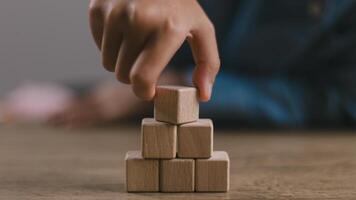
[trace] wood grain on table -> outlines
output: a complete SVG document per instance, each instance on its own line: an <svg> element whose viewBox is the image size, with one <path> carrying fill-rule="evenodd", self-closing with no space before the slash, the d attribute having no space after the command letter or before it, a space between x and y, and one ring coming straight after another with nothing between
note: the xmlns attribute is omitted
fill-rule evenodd
<svg viewBox="0 0 356 200"><path fill-rule="evenodd" d="M231 161L231 178L230 193L170 193L166 194L158 193L127 193L125 189L125 166L124 159L126 151L139 149L139 124L133 128L129 127L120 127L104 129L70 130L38 127L0 127L0 199L53 199L57 200L66 199L84 200L105 199L250 199L356 199L356 134L349 132L267 132L215 131L214 150L225 150L229 153Z"/></svg>

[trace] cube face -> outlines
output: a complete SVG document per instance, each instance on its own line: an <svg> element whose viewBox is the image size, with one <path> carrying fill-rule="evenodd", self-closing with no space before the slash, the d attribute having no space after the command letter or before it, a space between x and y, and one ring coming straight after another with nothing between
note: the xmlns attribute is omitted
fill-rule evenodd
<svg viewBox="0 0 356 200"><path fill-rule="evenodd" d="M196 159L196 184L195 188L197 192L225 192L229 190L229 183L230 169L229 165L230 161L227 153L222 151L213 152L212 158L206 159Z"/></svg>
<svg viewBox="0 0 356 200"><path fill-rule="evenodd" d="M159 192L159 160L146 160L141 157L141 152L137 151L129 151L126 155L126 184L128 192Z"/></svg>
<svg viewBox="0 0 356 200"><path fill-rule="evenodd" d="M191 122L198 120L199 114L199 104L197 96L197 92L196 88L191 87L169 86L158 86L156 92L156 96L154 102L155 106L154 111L155 118L156 120L170 123L175 124L181 124Z"/></svg>
<svg viewBox="0 0 356 200"><path fill-rule="evenodd" d="M171 159L176 157L176 153L177 133L177 127L178 126L162 122L159 122L151 118L147 118L142 120L141 139L142 156L145 158Z"/></svg>
<svg viewBox="0 0 356 200"><path fill-rule="evenodd" d="M195 173L194 167L195 163L193 159L174 159L170 160L161 160L160 165L160 191L165 192L194 192L194 181L195 177L194 173Z"/></svg>
<svg viewBox="0 0 356 200"><path fill-rule="evenodd" d="M209 119L199 119L198 121L181 125L178 128L178 157L183 158L207 158L211 157L213 149L213 122Z"/></svg>

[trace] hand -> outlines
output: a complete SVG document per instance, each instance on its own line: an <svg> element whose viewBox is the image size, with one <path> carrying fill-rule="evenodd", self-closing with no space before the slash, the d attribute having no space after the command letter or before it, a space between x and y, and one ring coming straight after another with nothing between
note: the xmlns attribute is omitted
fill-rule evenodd
<svg viewBox="0 0 356 200"><path fill-rule="evenodd" d="M216 76L219 70L220 64L214 27L196 0L91 0L89 9L91 30L95 41L102 54L102 62L104 67L108 70L115 73L118 80L124 83L131 84L134 92L139 97L146 100L151 100L155 94L155 87L159 76L170 60L186 39L190 45L192 50L196 66L193 77L193 81L199 92L200 101L207 101L210 99L212 87Z"/></svg>

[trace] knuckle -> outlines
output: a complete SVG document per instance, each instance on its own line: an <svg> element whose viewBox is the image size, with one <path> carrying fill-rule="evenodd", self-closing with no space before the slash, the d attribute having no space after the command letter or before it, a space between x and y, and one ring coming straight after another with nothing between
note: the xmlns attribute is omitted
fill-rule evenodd
<svg viewBox="0 0 356 200"><path fill-rule="evenodd" d="M167 19L164 23L163 28L165 32L170 34L175 35L181 36L185 34L186 32L183 26L176 22L175 20L171 19Z"/></svg>
<svg viewBox="0 0 356 200"><path fill-rule="evenodd" d="M217 58L213 60L210 62L210 67L209 67L211 70L213 74L219 73L217 72L219 71L221 64L221 62L219 58Z"/></svg>
<svg viewBox="0 0 356 200"><path fill-rule="evenodd" d="M221 61L219 57L218 57L214 60L213 61L214 66L217 66L215 68L219 69L221 65Z"/></svg>
<svg viewBox="0 0 356 200"><path fill-rule="evenodd" d="M206 67L206 68L209 72L209 73L213 74L217 74L220 68L221 64L221 62L219 58L214 58L216 59L212 59L199 61L198 65Z"/></svg>
<svg viewBox="0 0 356 200"><path fill-rule="evenodd" d="M113 61L107 58L102 58L102 64L105 69L110 72L114 72L115 65Z"/></svg>
<svg viewBox="0 0 356 200"><path fill-rule="evenodd" d="M152 7L140 5L138 2L134 1L130 2L131 3L126 4L124 14L125 21L129 24L134 25L138 25L136 24L142 25L152 23L155 21L156 21L156 15L158 14L153 11L155 10L150 7Z"/></svg>
<svg viewBox="0 0 356 200"><path fill-rule="evenodd" d="M145 101L149 101L152 100L153 97L148 93L149 92L141 89L143 88L138 87L134 85L133 84L132 88L136 96Z"/></svg>
<svg viewBox="0 0 356 200"><path fill-rule="evenodd" d="M95 1L91 1L89 7L89 15L92 17L101 17L103 13L103 9L101 5L102 4L100 4Z"/></svg>
<svg viewBox="0 0 356 200"><path fill-rule="evenodd" d="M128 1L124 7L122 15L126 22L130 22L131 23L135 21L138 17L142 11L138 11L138 3L135 1Z"/></svg>
<svg viewBox="0 0 356 200"><path fill-rule="evenodd" d="M123 83L129 84L130 82L130 77L129 79L128 75L121 71L119 67L115 68L118 70L115 72L116 78L117 80Z"/></svg>
<svg viewBox="0 0 356 200"><path fill-rule="evenodd" d="M132 84L139 86L148 86L152 84L153 82L149 77L147 74L140 72L136 71L132 71L130 74L130 80Z"/></svg>
<svg viewBox="0 0 356 200"><path fill-rule="evenodd" d="M128 2L125 6L124 11L125 15L129 17L130 18L134 16L136 14L137 10L137 6L135 2L133 1Z"/></svg>
<svg viewBox="0 0 356 200"><path fill-rule="evenodd" d="M207 23L206 28L208 32L215 34L215 27L213 23L209 20Z"/></svg>
<svg viewBox="0 0 356 200"><path fill-rule="evenodd" d="M120 16L122 12L121 11L119 7L114 7L110 9L107 14L107 19L110 21L116 20L115 21L120 17Z"/></svg>

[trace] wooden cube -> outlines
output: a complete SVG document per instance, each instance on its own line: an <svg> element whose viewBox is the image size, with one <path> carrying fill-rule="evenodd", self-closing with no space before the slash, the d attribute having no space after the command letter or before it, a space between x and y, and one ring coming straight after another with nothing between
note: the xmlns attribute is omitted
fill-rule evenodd
<svg viewBox="0 0 356 200"><path fill-rule="evenodd" d="M156 96L154 102L155 106L154 111L155 119L159 121L167 122L175 124L181 124L191 122L198 120L199 114L199 107L198 96L196 88L191 87L171 86L158 86L156 92Z"/></svg>
<svg viewBox="0 0 356 200"><path fill-rule="evenodd" d="M141 152L137 151L129 151L126 155L125 162L126 160L126 184L128 192L159 192L159 160L154 160L142 159Z"/></svg>
<svg viewBox="0 0 356 200"><path fill-rule="evenodd" d="M161 160L160 167L160 191L163 192L193 192L194 190L194 160L192 159L173 159L171 160Z"/></svg>
<svg viewBox="0 0 356 200"><path fill-rule="evenodd" d="M146 118L142 120L141 138L142 154L143 158L154 158L167 159L171 159L176 157L177 130L177 126L163 122L159 122L151 118Z"/></svg>
<svg viewBox="0 0 356 200"><path fill-rule="evenodd" d="M230 175L229 168L229 157L227 153L223 151L214 151L211 158L207 159L196 159L196 167L195 171L196 175L196 181L195 190L198 192L225 192L229 190L229 181Z"/></svg>
<svg viewBox="0 0 356 200"><path fill-rule="evenodd" d="M213 149L213 122L209 119L199 119L198 121L190 123L180 125L178 128L178 157L183 158L207 158L211 157Z"/></svg>

